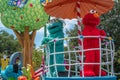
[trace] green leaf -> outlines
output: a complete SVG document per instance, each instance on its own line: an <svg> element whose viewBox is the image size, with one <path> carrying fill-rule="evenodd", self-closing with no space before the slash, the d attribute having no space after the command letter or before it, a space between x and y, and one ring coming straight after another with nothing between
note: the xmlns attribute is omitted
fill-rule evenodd
<svg viewBox="0 0 120 80"><path fill-rule="evenodd" d="M2 1L0 0L0 4L1 2L3 6L4 3L3 9L1 6L2 10L2 14L1 18L2 22L6 27L11 28L9 27L13 26L15 30L22 32L24 32L24 28L27 26L29 27L29 31L33 31L34 30L39 29L44 26L47 22L48 20L48 16L44 11L44 10L39 1L40 0L28 0L27 4L22 8L15 7L9 6L6 2L6 0L5 1L3 0ZM31 3L33 6L30 6ZM8 10L7 8L8 6Z"/></svg>

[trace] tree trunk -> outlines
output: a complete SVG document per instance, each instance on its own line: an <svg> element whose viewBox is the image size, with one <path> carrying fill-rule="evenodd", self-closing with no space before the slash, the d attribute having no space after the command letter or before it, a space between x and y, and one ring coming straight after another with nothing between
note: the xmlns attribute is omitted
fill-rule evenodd
<svg viewBox="0 0 120 80"><path fill-rule="evenodd" d="M25 27L25 32L21 33L13 29L13 30L17 37L23 49L23 66L25 66L26 68L27 64L28 64L32 65L32 55L34 43L35 36L36 34L36 30L34 30L30 35L29 32L29 27Z"/></svg>

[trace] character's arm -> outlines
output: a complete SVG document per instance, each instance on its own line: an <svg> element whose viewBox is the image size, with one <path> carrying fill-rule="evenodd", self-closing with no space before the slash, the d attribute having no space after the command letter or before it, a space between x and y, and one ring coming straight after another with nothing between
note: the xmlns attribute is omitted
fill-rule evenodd
<svg viewBox="0 0 120 80"><path fill-rule="evenodd" d="M41 44L44 45L42 44L46 44L54 38L48 37L44 37Z"/></svg>
<svg viewBox="0 0 120 80"><path fill-rule="evenodd" d="M106 36L106 32L104 30L100 30L100 35L102 36Z"/></svg>
<svg viewBox="0 0 120 80"><path fill-rule="evenodd" d="M106 32L104 30L100 30L100 35L102 36L106 36ZM100 39L103 40L105 38Z"/></svg>

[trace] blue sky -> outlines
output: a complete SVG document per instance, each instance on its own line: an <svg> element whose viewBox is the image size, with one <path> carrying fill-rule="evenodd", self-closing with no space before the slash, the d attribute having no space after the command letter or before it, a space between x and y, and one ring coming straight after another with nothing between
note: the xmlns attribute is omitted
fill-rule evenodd
<svg viewBox="0 0 120 80"><path fill-rule="evenodd" d="M36 48L40 48L39 47L41 44L41 42L44 36L44 28L40 28L42 29L37 30L36 39L35 37L35 42L34 43L36 44ZM65 20L64 31L65 34L65 30L68 29L72 29L76 23L76 19L68 20L70 19L65 19L64 22ZM11 29L5 27L1 22L0 20L0 30L4 30L11 34L13 34L15 37L15 35Z"/></svg>

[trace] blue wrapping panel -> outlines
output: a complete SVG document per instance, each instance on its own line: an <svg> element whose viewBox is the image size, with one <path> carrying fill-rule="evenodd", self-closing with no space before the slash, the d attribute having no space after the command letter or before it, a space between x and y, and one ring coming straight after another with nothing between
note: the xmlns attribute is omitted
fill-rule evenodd
<svg viewBox="0 0 120 80"><path fill-rule="evenodd" d="M116 80L116 76L106 76L102 77L84 77L86 78L80 77L73 77L69 78L65 77L53 78L45 78L45 80Z"/></svg>

